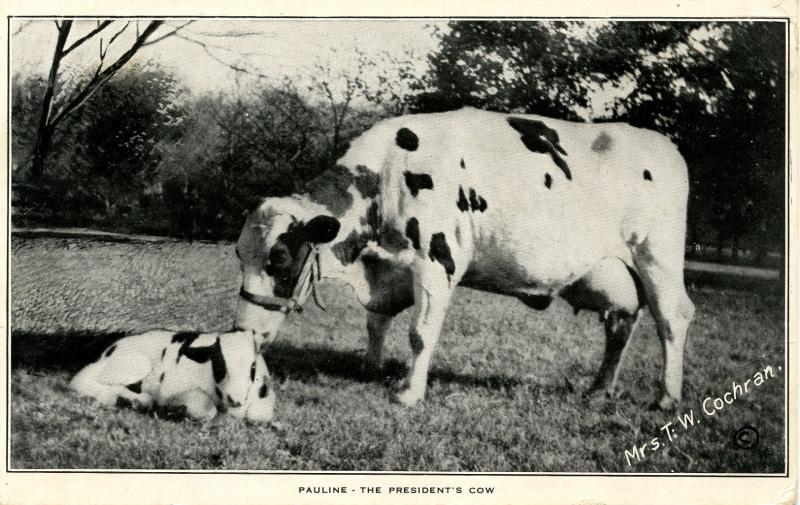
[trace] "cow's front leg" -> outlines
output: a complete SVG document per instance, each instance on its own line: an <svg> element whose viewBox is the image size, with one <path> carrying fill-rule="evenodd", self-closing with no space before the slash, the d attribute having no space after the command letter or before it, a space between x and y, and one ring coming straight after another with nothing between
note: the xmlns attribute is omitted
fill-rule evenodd
<svg viewBox="0 0 800 505"><path fill-rule="evenodd" d="M439 263L418 257L413 267L414 291L414 305L409 336L412 353L410 370L404 387L396 396L397 401L407 406L413 405L424 398L425 394L431 357L439 337L444 319L456 282L445 271Z"/></svg>
<svg viewBox="0 0 800 505"><path fill-rule="evenodd" d="M382 356L385 337L394 316L385 315L372 312L367 313L368 346L363 365L364 371L368 373L378 373L382 366Z"/></svg>

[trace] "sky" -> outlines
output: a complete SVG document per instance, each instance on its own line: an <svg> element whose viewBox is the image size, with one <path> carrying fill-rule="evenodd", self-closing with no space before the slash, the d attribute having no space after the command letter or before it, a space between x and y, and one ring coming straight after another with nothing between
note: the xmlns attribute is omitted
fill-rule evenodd
<svg viewBox="0 0 800 505"><path fill-rule="evenodd" d="M229 92L246 83L249 78L235 72L217 60L243 67L278 81L285 75L306 78L314 71L315 63L330 66L333 72L352 68L355 47L372 56L385 52L399 57L406 51L413 51L417 65L423 72L426 67L425 55L435 48L436 40L432 34L434 21L412 20L291 20L261 19L257 20L199 20L184 28L182 33L207 45L205 49L198 44L176 37L171 37L142 49L130 63L150 61L159 64L176 76L180 84L195 93L214 91ZM12 20L12 72L47 74L55 45L57 32L53 20L27 20L16 18ZM98 62L99 38L94 38L66 57L64 65L65 72L90 69ZM131 43L135 35L135 27L132 23L116 40L108 52L107 61L111 59ZM96 26L96 20L75 21L66 47ZM171 19L152 36L152 40L187 21ZM105 44L126 22L119 20L102 32ZM145 27L147 20L139 20L140 27ZM437 22L442 28L447 23Z"/></svg>

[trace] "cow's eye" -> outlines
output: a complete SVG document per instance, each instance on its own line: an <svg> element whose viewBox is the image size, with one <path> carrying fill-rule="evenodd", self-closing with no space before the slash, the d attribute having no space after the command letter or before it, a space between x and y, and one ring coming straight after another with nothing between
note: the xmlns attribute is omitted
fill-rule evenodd
<svg viewBox="0 0 800 505"><path fill-rule="evenodd" d="M254 361L251 366L250 371L250 379L252 383L255 379L256 367L256 362Z"/></svg>

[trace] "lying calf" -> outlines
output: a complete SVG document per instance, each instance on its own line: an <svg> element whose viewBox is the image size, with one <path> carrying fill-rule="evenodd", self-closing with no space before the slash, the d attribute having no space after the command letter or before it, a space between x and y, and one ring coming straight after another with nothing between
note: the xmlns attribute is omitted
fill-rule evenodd
<svg viewBox="0 0 800 505"><path fill-rule="evenodd" d="M70 387L81 395L90 396L107 405L114 405L121 400L147 407L185 407L187 415L200 419L211 419L220 411L226 411L237 417L266 422L272 420L275 396L265 361L259 351L255 334L249 330L218 334L203 334L162 330L153 330L143 334L125 337L105 349L97 361L86 366L71 380Z"/></svg>

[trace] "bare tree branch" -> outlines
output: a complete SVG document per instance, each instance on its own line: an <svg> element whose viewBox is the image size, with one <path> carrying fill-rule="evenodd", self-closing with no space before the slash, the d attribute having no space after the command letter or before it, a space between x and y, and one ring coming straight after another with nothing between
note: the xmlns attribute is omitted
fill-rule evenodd
<svg viewBox="0 0 800 505"><path fill-rule="evenodd" d="M62 58L91 38L93 37L102 31L114 22L111 20L107 20L102 22L94 29L82 37L77 40L68 47L62 52Z"/></svg>
<svg viewBox="0 0 800 505"><path fill-rule="evenodd" d="M12 37L15 37L21 33L26 28L32 24L34 22L31 20L25 22L20 24L17 29L13 32Z"/></svg>
<svg viewBox="0 0 800 505"><path fill-rule="evenodd" d="M174 29L159 37L149 41L142 45L144 46L142 47L151 45L163 40L178 33L182 29L194 22L194 20L190 20L182 25L174 28Z"/></svg>
<svg viewBox="0 0 800 505"><path fill-rule="evenodd" d="M49 123L49 127L53 127L62 121L67 115L84 104L87 99L93 95L96 90L134 56L148 38L154 32L160 27L163 21L151 21L128 50L116 60L113 64L103 71L96 74L91 81L58 112Z"/></svg>

